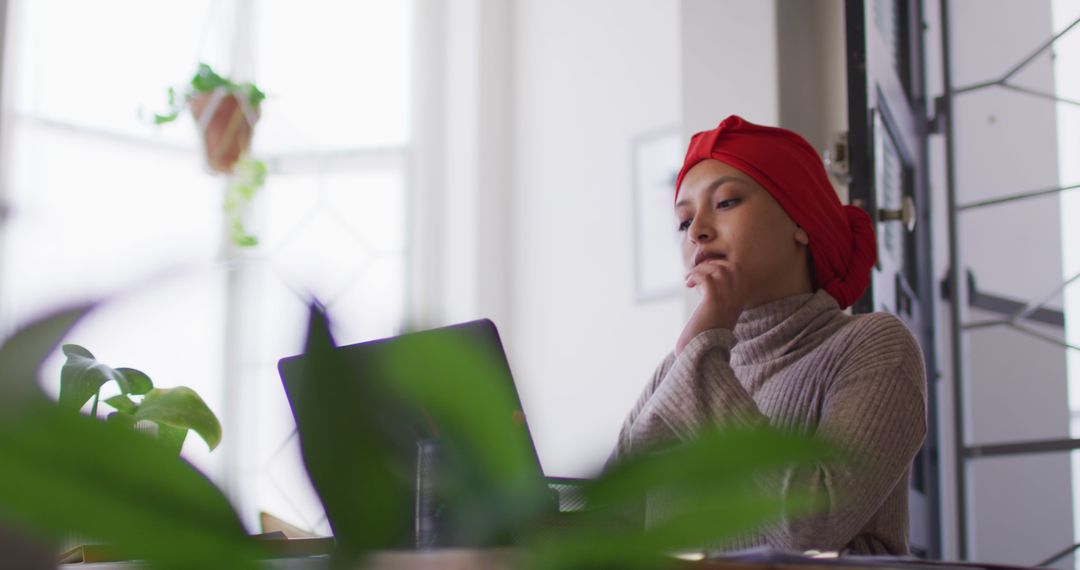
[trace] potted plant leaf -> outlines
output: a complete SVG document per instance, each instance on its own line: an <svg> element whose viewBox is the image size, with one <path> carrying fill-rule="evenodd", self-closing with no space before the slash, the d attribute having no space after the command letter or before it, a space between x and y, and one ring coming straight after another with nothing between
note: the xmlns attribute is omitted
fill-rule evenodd
<svg viewBox="0 0 1080 570"><path fill-rule="evenodd" d="M141 422L152 424L154 437L172 453L179 454L189 431L195 431L206 443L211 451L220 443L221 427L219 420L194 390L183 386L172 388L156 388L147 374L132 368L112 368L98 361L90 351L76 344L66 344L61 348L67 359L61 370L59 406L69 410L80 410L92 399L91 417L96 417L102 388L109 382L115 383L121 392L102 401L115 410L108 415L106 421L133 429Z"/></svg>
<svg viewBox="0 0 1080 570"><path fill-rule="evenodd" d="M141 405L154 388L129 369L115 369L77 357L68 371L63 406L42 392L38 379L42 364L58 347L63 336L93 306L85 305L61 310L20 328L0 345L0 473L0 518L9 530L1 535L56 550L73 536L90 536L110 546L111 558L145 560L153 568L258 568L257 561L266 555L261 543L253 541L225 495L204 475L169 448L117 421L104 421L76 411L97 394L104 377L127 386L128 393L146 391ZM86 358L85 352L74 349L66 352ZM54 568L56 563L33 567Z"/></svg>
<svg viewBox="0 0 1080 570"><path fill-rule="evenodd" d="M252 82L237 82L216 72L207 63L200 63L195 74L187 85L180 89L168 87L168 111L154 116L154 123L160 125L175 121L186 107L190 109L201 137L207 164L211 171L232 176L233 180L229 188L224 207L229 220L231 240L238 246L247 247L257 245L258 240L244 229L241 218L243 206L249 202L265 181L266 166L264 162L251 158L250 151L255 127L261 115L261 106L267 95Z"/></svg>

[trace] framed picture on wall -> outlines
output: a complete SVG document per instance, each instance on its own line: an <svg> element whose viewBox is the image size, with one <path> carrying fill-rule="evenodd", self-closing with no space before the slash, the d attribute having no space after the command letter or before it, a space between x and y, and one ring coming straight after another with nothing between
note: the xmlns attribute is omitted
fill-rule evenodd
<svg viewBox="0 0 1080 570"><path fill-rule="evenodd" d="M683 150L680 127L671 127L642 134L632 143L632 155L634 207L635 287L637 301L641 302L678 296L684 288L683 273L679 252L679 236L673 206L675 181L683 159Z"/></svg>

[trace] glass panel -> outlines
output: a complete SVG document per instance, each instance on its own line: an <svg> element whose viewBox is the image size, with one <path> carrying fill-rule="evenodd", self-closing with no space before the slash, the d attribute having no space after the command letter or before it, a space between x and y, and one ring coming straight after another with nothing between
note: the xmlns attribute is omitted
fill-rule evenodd
<svg viewBox="0 0 1080 570"><path fill-rule="evenodd" d="M404 307L404 261L401 255L389 255L373 259L351 278L348 286L329 308L332 315L337 315L335 323L335 337L343 344L357 342L394 334L399 331Z"/></svg>
<svg viewBox="0 0 1080 570"><path fill-rule="evenodd" d="M1080 107L1062 103L1056 105L1057 121L1059 183L1069 185L1080 182L1080 164L1075 158L1080 155ZM1054 65L1055 91L1058 96L1080 100L1080 60L1080 37L1075 30L1058 39L1054 47ZM1062 278L1068 279L1080 272L1080 223L1080 195L1074 190L1063 193L1060 198L1063 257ZM1080 438L1080 350L1068 350L1067 357L1068 391L1071 416L1070 437ZM1065 340L1075 346L1080 346L1080 283L1075 282L1063 291L1063 307L1066 319ZM1052 4L1053 30L1063 30L1080 16L1080 4L1074 1L1054 0ZM1080 542L1080 459L1080 453L1073 453L1073 492L1074 542ZM1080 559L1076 565L1080 569Z"/></svg>
<svg viewBox="0 0 1080 570"><path fill-rule="evenodd" d="M4 334L40 314L81 300L105 300L66 339L84 345L107 364L140 368L162 387L185 385L197 390L219 416L223 416L222 328L224 274L214 262L220 247L222 182L204 172L190 121L165 129L156 129L138 113L162 108L167 86L190 76L210 2L205 0L178 6L132 0L107 0L91 3L38 0L10 3L5 77L11 79L6 105L4 200L11 212L3 227L0 317ZM226 438L213 456L198 437L187 438L184 456L219 480L224 458L237 443ZM57 352L41 371L45 391L56 394L63 357Z"/></svg>
<svg viewBox="0 0 1080 570"><path fill-rule="evenodd" d="M411 38L411 3L398 0L379 0L366 2L262 0L257 3L255 30L258 43L256 75L269 94L256 143L256 151L262 154L344 148L400 146L407 140L409 126Z"/></svg>
<svg viewBox="0 0 1080 570"><path fill-rule="evenodd" d="M11 53L13 95L11 105L15 111L49 119L142 138L160 139L185 146L195 146L195 128L190 120L156 130L149 122L153 112L165 109L167 87L189 81L200 57L213 60L220 50L204 40L211 17L220 13L227 3L199 0L181 5L137 0L101 0L93 2L74 2L63 0L36 0L12 3L12 25Z"/></svg>
<svg viewBox="0 0 1080 570"><path fill-rule="evenodd" d="M255 488L254 502L257 508L302 528L326 535L331 533L320 502L304 469L293 417L276 368L277 360L283 356L301 353L303 343L303 326L306 322L306 307L296 296L268 279L263 281L264 301L277 301L279 309L269 321L263 335L262 365L251 367L260 388L258 406L260 418L255 462L258 468L256 479L245 484Z"/></svg>
<svg viewBox="0 0 1080 570"><path fill-rule="evenodd" d="M337 174L329 178L326 185L326 198L330 211L338 213L349 230L353 232L366 249L374 253L400 252L405 242L404 181L400 171L384 169L372 170L362 172Z"/></svg>
<svg viewBox="0 0 1080 570"><path fill-rule="evenodd" d="M1053 453L977 459L969 463L970 501L969 513L971 544L969 559L985 563L1033 566L1072 544L1072 494L1070 476L1070 457L1068 453ZM1073 567L1073 557L1067 557L1050 567L1064 569Z"/></svg>
<svg viewBox="0 0 1080 570"><path fill-rule="evenodd" d="M7 175L11 214L3 243L3 317L6 330L29 315L73 301L118 292L123 286L158 273L210 263L219 248L222 223L220 182L201 171L196 154L170 152L114 139L74 135L64 130L19 121L10 137L11 158Z"/></svg>
<svg viewBox="0 0 1080 570"><path fill-rule="evenodd" d="M1069 415L1065 377L1065 356L1062 349L1052 344L1006 327L971 329L966 335L969 349L968 366L971 387L968 396L968 437L970 444L990 444L1069 437ZM972 308L968 314L974 322L1001 316ZM1024 323L1047 335L1060 336L1060 330L1048 325Z"/></svg>
<svg viewBox="0 0 1080 570"><path fill-rule="evenodd" d="M906 190L906 168L901 155L884 120L876 120L875 129L877 168L877 208L889 210L899 210ZM905 230L902 223L879 223L878 228L879 253L890 256L892 266L902 267L905 260Z"/></svg>
<svg viewBox="0 0 1080 570"><path fill-rule="evenodd" d="M907 37L910 2L891 0L874 0L870 8L873 25L887 50L886 55L890 66L895 73L906 94L910 99L911 84L910 79L911 74L909 61L911 48Z"/></svg>
<svg viewBox="0 0 1080 570"><path fill-rule="evenodd" d="M315 532L330 532L320 505L302 469L293 419L276 368L277 359L302 352L307 313L306 302L312 294L327 306L339 346L389 336L399 332L405 309L404 161L399 157L361 166L361 171L318 169L313 173L278 173L268 180L258 233L266 246L261 255L246 258L243 267L252 285L244 295L252 318L258 320L259 349L243 374L259 394L260 428L252 431L258 446L258 470L245 486L255 489L254 505L279 517Z"/></svg>
<svg viewBox="0 0 1080 570"><path fill-rule="evenodd" d="M889 47L889 59L894 69L898 69L897 63L899 59L899 28L898 24L896 0L874 0L872 7L872 20L885 45Z"/></svg>

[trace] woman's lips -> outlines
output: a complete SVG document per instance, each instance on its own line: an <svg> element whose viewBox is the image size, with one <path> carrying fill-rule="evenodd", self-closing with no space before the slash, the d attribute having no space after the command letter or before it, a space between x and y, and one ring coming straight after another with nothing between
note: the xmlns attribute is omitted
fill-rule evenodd
<svg viewBox="0 0 1080 570"><path fill-rule="evenodd" d="M711 259L726 259L726 255L722 253L704 252L699 252L695 257L694 262L694 266L696 266L704 261Z"/></svg>

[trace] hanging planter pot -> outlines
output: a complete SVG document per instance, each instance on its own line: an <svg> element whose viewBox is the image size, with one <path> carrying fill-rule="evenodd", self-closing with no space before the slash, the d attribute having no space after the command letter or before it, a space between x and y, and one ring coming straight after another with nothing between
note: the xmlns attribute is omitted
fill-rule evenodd
<svg viewBox="0 0 1080 570"><path fill-rule="evenodd" d="M189 106L202 138L207 164L211 170L221 173L232 173L239 159L249 151L255 126L259 118L259 111L252 107L247 97L241 96L225 87L220 87L208 93L196 93L190 96Z"/></svg>
<svg viewBox="0 0 1080 570"><path fill-rule="evenodd" d="M260 117L261 103L267 96L251 82L238 83L219 75L207 64L200 62L197 72L181 93L171 86L168 90L169 113L155 115L154 122L159 125L176 120L185 107L189 107L201 137L207 166L212 172L229 175L232 180L226 194L224 206L228 220L231 239L236 246L247 247L257 245L257 238L247 233L242 222L242 211L264 184L266 164L249 156L255 127Z"/></svg>

